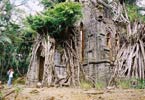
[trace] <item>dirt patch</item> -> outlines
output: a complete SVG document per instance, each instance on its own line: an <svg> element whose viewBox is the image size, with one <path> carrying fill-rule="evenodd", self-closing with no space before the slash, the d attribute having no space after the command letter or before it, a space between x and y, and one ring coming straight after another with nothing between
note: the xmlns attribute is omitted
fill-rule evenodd
<svg viewBox="0 0 145 100"><path fill-rule="evenodd" d="M5 100L145 100L145 90L141 89L122 89L104 90L99 90L93 89L87 90L75 88L23 88L16 97L16 94L14 93L5 98Z"/></svg>

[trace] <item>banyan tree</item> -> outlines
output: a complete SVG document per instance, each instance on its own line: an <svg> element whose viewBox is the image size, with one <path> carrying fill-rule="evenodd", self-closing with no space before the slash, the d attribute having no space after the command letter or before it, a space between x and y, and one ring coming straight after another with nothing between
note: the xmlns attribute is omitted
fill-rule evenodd
<svg viewBox="0 0 145 100"><path fill-rule="evenodd" d="M32 55L27 75L27 80L26 84L29 86L36 86L36 82L42 82L43 86L60 85L72 85L74 86L79 85L80 81L85 80L91 82L94 87L96 83L107 85L109 81L112 71L110 66L114 61L117 51L114 47L118 47L118 35L116 27L114 22L123 17L116 14L116 12L120 11L120 7L118 3L114 2L110 4L105 3L101 0L95 1L97 0L80 0L79 3L73 2L69 2L61 3L52 7L48 9L44 12L35 16L31 16L27 18L27 20L32 29L36 31L37 37L33 46ZM77 19L81 17L81 10L84 17L79 22L79 24L75 23ZM82 11L80 5L80 4L82 4ZM111 13L115 13L112 17Z"/></svg>
<svg viewBox="0 0 145 100"><path fill-rule="evenodd" d="M140 13L139 15L138 9L135 5L134 3L133 6L131 2L130 6L126 7L124 3L123 4L121 12L119 12L119 15L124 15L123 20L120 22L119 23L120 26L123 25L121 29L126 31L120 31L120 36L119 34L120 42L120 48L117 53L116 56L116 58L114 64L115 65L113 74L110 80L109 85L113 85L115 83L120 80L129 79L135 79L144 80L145 78L145 56L145 45L144 47L145 41L143 40L145 40L144 36L145 32L145 26L143 18L142 20L143 17ZM129 0L125 0L128 2L129 2ZM132 2L136 2L134 1L132 0Z"/></svg>
<svg viewBox="0 0 145 100"><path fill-rule="evenodd" d="M74 86L79 85L82 80L91 82L94 87L96 83L107 85L110 79L110 85L114 79L122 73L122 75L131 77L133 76L141 78L144 78L144 46L143 48L144 39L142 38L144 31L139 31L144 29L144 25L135 23L133 28L128 17L126 8L124 2L120 0L112 0L111 2L106 0L73 0L73 2L65 2L57 4L47 8L45 11L34 16L27 17L27 22L29 23L30 27L37 35L35 42L33 46L31 58L29 67L27 75L27 80L26 84L29 86L36 86L37 82L41 82L43 86L60 85ZM123 38L128 34L129 38ZM130 52L126 51L130 50Z"/></svg>
<svg viewBox="0 0 145 100"><path fill-rule="evenodd" d="M53 7L51 7L47 9L43 12L35 16L31 16L27 18L27 22L29 23L31 29L33 29L37 34L34 45L33 44L32 55L27 75L27 80L26 84L29 86L36 86L37 82L42 82L43 86L62 85L70 85L75 86L79 84L80 66L79 54L80 50L80 46L79 41L80 41L79 34L77 30L79 30L79 28L75 27L74 26L77 20L81 18L81 7L79 3L71 2L66 2L58 4L57 4Z"/></svg>

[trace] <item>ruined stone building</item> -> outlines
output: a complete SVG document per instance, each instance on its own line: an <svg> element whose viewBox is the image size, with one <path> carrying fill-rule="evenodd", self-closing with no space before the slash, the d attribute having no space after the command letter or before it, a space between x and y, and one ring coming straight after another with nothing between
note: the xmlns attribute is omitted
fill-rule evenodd
<svg viewBox="0 0 145 100"><path fill-rule="evenodd" d="M115 59L115 54L117 53L117 49L119 45L119 41L117 31L113 20L111 20L111 14L110 16L111 11L110 10L94 0L79 0L80 4L81 2L83 6L83 18L80 22L79 30L80 36L80 44L78 48L80 47L79 55L80 57L81 67L84 71L86 78L90 79L92 82L96 83L98 82L104 84L106 87L108 83L112 72L113 63ZM42 82L44 77L43 76L45 68L44 66L48 64L45 62L46 58L44 55L45 51L46 51L44 45L46 45L53 44L52 42L45 44L45 42L42 42L44 40L40 38L41 41L40 41L36 44L37 46L37 50L36 50L34 55L38 55L36 56L31 56L33 57L32 62L28 71L27 78L27 84L30 86L35 86L37 82ZM56 71L53 73L57 74L57 78L62 79L62 80L67 77L67 68L63 62L63 56L65 55L62 55L57 52L53 56L55 60L54 62L55 66L53 69ZM50 51L53 52L54 52L54 51Z"/></svg>
<svg viewBox="0 0 145 100"><path fill-rule="evenodd" d="M115 55L117 52L117 48L119 45L118 35L116 32L116 28L113 21L112 21L108 12L109 12L109 9L106 8L97 3L95 0L91 0L85 1L87 0L82 0L82 2L84 6L83 14L84 16L82 21L83 25L83 29L82 29L84 36L84 53L83 62L83 66L88 77L89 78L96 82L107 84L110 78L112 69L111 69L113 65L112 66L114 59L115 61ZM112 49L113 48L115 49Z"/></svg>

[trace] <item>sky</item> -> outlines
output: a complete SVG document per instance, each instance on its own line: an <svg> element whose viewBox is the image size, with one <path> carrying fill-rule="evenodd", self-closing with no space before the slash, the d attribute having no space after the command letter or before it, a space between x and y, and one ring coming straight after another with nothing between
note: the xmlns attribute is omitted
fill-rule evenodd
<svg viewBox="0 0 145 100"><path fill-rule="evenodd" d="M145 7L145 0L138 0L137 5L140 7ZM141 10L143 11L140 11L141 14L145 15L145 11Z"/></svg>
<svg viewBox="0 0 145 100"><path fill-rule="evenodd" d="M145 0L137 0L140 2L137 2L137 5L140 6L145 7Z"/></svg>
<svg viewBox="0 0 145 100"><path fill-rule="evenodd" d="M37 12L39 12L43 10L43 7L40 5L39 0L11 0L12 3L17 6L17 8L24 10L26 14L32 14L32 15L36 13Z"/></svg>
<svg viewBox="0 0 145 100"><path fill-rule="evenodd" d="M40 5L39 0L10 0L13 5L14 3L15 9L13 12L12 17L13 21L17 22L18 23L22 23L19 21L23 21L20 19L22 19L31 14L32 15L36 14L38 12L42 11L43 9L42 5Z"/></svg>
<svg viewBox="0 0 145 100"><path fill-rule="evenodd" d="M37 13L35 12L39 12L43 10L43 7L39 4L39 0L12 0L10 1L16 5L24 4L23 5L17 7L20 9L24 10L26 14L27 15L32 14L33 15ZM138 0L137 5L143 7L145 7L145 0ZM109 0L107 1L111 1L113 0Z"/></svg>
<svg viewBox="0 0 145 100"><path fill-rule="evenodd" d="M20 18L24 18L29 15L31 14L32 15L36 14L38 12L42 11L43 9L42 5L40 5L39 0L11 0L11 1L15 6L16 4L16 8L20 9L18 10L24 13L21 13L21 14L16 11L17 12L13 12L13 19L15 20L19 20ZM138 0L137 5L141 7L145 7L145 0ZM145 14L145 11L141 11L142 14ZM109 0L107 1L111 1L113 0Z"/></svg>

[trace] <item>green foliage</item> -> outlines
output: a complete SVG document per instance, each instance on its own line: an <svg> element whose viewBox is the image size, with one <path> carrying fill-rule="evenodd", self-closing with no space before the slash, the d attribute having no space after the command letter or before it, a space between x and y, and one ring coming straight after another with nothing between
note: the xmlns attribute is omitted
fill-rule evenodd
<svg viewBox="0 0 145 100"><path fill-rule="evenodd" d="M3 94L0 90L0 100L4 100L1 98L3 98Z"/></svg>
<svg viewBox="0 0 145 100"><path fill-rule="evenodd" d="M82 89L91 89L92 88L92 84L89 82L85 81L81 81L80 86Z"/></svg>
<svg viewBox="0 0 145 100"><path fill-rule="evenodd" d="M50 0L42 0L41 2L44 6L45 8L50 7L51 7L55 4Z"/></svg>
<svg viewBox="0 0 145 100"><path fill-rule="evenodd" d="M50 0L41 0L41 2L44 6L46 8L50 8L54 6L54 5L58 3L65 2L65 0L52 0L54 1Z"/></svg>
<svg viewBox="0 0 145 100"><path fill-rule="evenodd" d="M105 88L105 84L102 82L97 82L95 85L96 90L97 89L101 89Z"/></svg>
<svg viewBox="0 0 145 100"><path fill-rule="evenodd" d="M120 80L118 83L119 88L127 89L131 87L130 82L130 80Z"/></svg>
<svg viewBox="0 0 145 100"><path fill-rule="evenodd" d="M16 84L20 84L25 85L26 81L25 83L25 78L23 77L17 77L19 78L15 79L13 83Z"/></svg>
<svg viewBox="0 0 145 100"><path fill-rule="evenodd" d="M131 22L138 21L145 21L145 16L140 14L138 8L139 10L139 7L135 5L132 5L128 4L127 6L127 10L129 19Z"/></svg>
<svg viewBox="0 0 145 100"><path fill-rule="evenodd" d="M3 46L5 42L6 43L7 42L8 43L12 43L9 37L8 37L4 35L0 36L0 42Z"/></svg>
<svg viewBox="0 0 145 100"><path fill-rule="evenodd" d="M82 89L90 89L94 87L94 86L91 82L87 81L81 81L80 86ZM95 83L95 88L97 89L101 89L105 88L105 84L102 82L99 82Z"/></svg>
<svg viewBox="0 0 145 100"><path fill-rule="evenodd" d="M14 89L17 95L18 94L23 90L23 88L19 87L18 87L17 83L14 87Z"/></svg>
<svg viewBox="0 0 145 100"><path fill-rule="evenodd" d="M130 88L141 89L145 89L145 80L144 79L140 79L133 78L125 80L120 80L118 83L119 88L127 89Z"/></svg>
<svg viewBox="0 0 145 100"><path fill-rule="evenodd" d="M137 0L125 0L125 3L130 4L130 5L135 4Z"/></svg>
<svg viewBox="0 0 145 100"><path fill-rule="evenodd" d="M3 5L1 5L0 20L0 52L0 68L1 70L0 75L0 79L3 81L5 81L7 77L5 77L6 75L6 73L9 67L13 67L15 72L15 76L19 75L18 70L23 71L21 70L25 71L24 69L28 67L25 67L26 63L25 59L23 59L24 64L22 64L22 59L18 56L23 54L19 51L21 43L24 42L22 36L23 38L22 29L21 30L20 25L17 24L11 20L12 12L14 11L13 4L10 3L10 0L1 0L0 3ZM27 47L31 47L30 45Z"/></svg>
<svg viewBox="0 0 145 100"><path fill-rule="evenodd" d="M22 30L23 35L22 33L22 39L20 43L18 45L17 43L17 48L15 50L15 55L13 61L14 63L12 65L17 68L19 69L19 73L18 70L15 72L18 72L14 74L16 78L17 77L21 76L25 74L26 74L28 67L28 66L30 62L30 58L32 45L34 41L34 37L33 35L35 34L31 33L30 33L24 30Z"/></svg>
<svg viewBox="0 0 145 100"><path fill-rule="evenodd" d="M137 84L136 88L139 89L145 89L145 80L143 79L137 79Z"/></svg>
<svg viewBox="0 0 145 100"><path fill-rule="evenodd" d="M50 8L46 10L41 14L39 14L35 16L29 16L27 19L27 21L32 29L37 31L40 34L45 34L43 33L47 34L48 33L49 35L54 37L58 35L62 32L65 31L66 28L71 27L72 27L75 22L82 16L81 13L81 5L79 3L73 2L63 2L65 3L60 3L55 5L54 8Z"/></svg>
<svg viewBox="0 0 145 100"><path fill-rule="evenodd" d="M10 4L10 0L4 1L6 0L2 0L1 2L0 0L0 3L4 3L4 5L1 5L4 7L0 8L1 9L0 16L0 27L8 25L6 24L10 22L9 21L11 17L12 4Z"/></svg>

